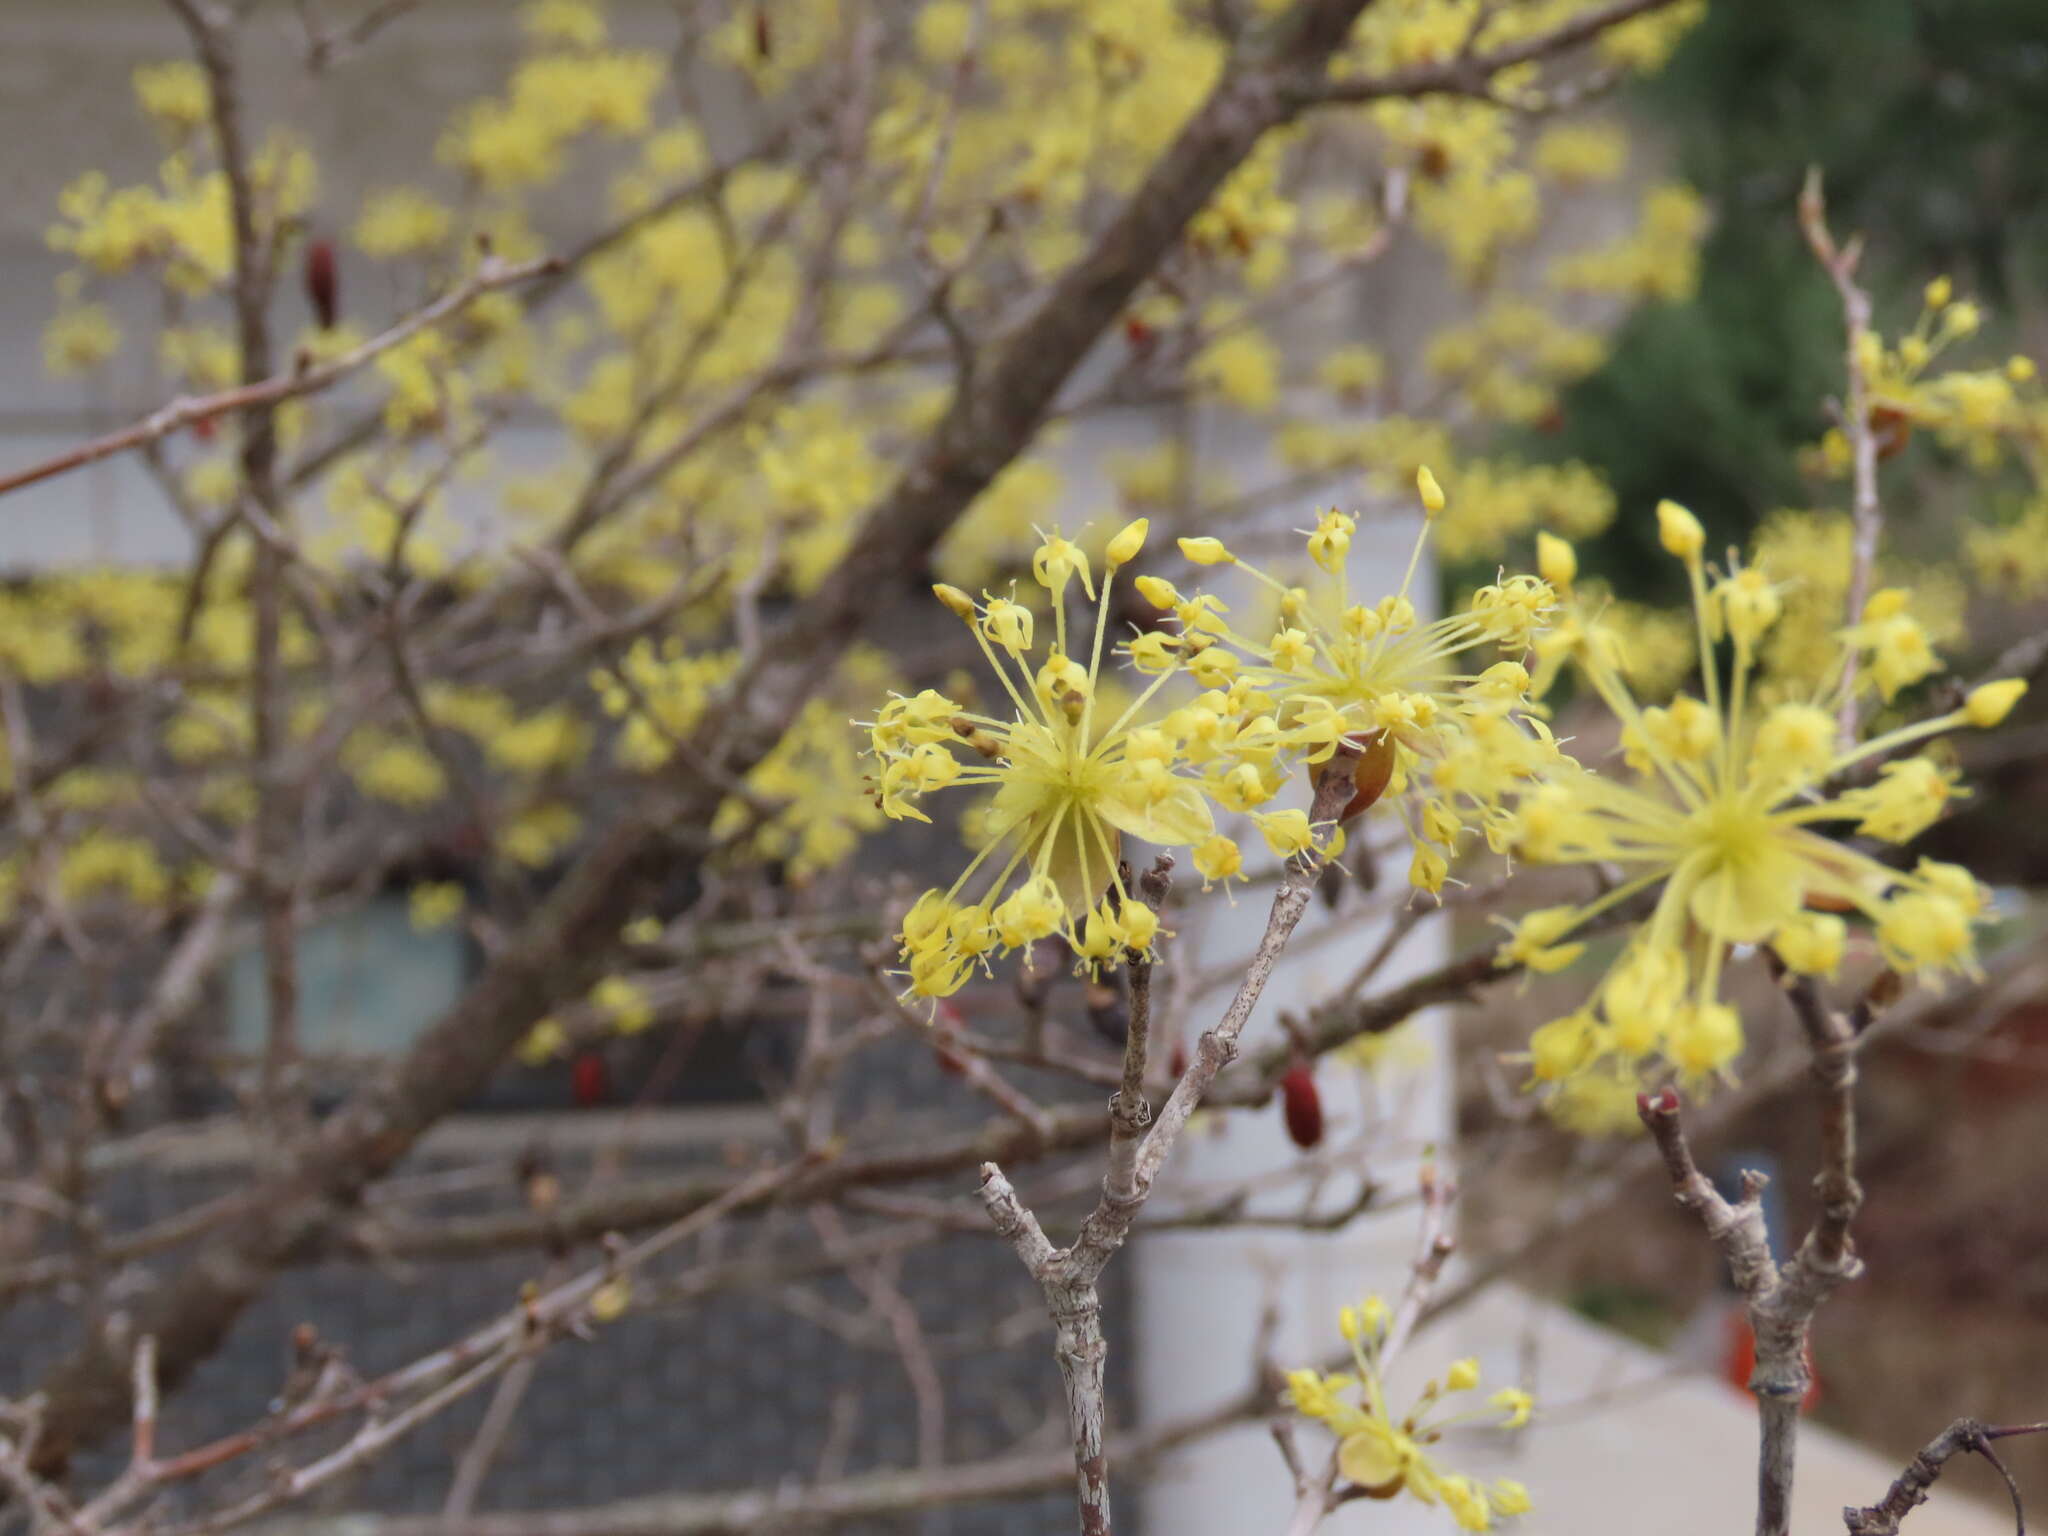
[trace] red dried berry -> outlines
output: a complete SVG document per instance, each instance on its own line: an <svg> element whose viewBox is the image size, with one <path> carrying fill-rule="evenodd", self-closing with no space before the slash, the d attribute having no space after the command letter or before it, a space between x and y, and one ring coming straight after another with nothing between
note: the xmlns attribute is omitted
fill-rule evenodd
<svg viewBox="0 0 2048 1536"><path fill-rule="evenodd" d="M571 1086L573 1102L579 1107L591 1107L606 1102L610 1095L609 1076L603 1056L596 1052L586 1052L576 1057L571 1067Z"/></svg>
<svg viewBox="0 0 2048 1536"><path fill-rule="evenodd" d="M1289 1136L1299 1148L1308 1149L1318 1146L1323 1136L1324 1120L1319 1091L1307 1062L1296 1062L1284 1075L1281 1081L1285 1121Z"/></svg>
<svg viewBox="0 0 2048 1536"><path fill-rule="evenodd" d="M320 328L324 330L333 329L339 317L338 271L334 249L328 240L313 240L307 247L303 269L303 277L306 294Z"/></svg>

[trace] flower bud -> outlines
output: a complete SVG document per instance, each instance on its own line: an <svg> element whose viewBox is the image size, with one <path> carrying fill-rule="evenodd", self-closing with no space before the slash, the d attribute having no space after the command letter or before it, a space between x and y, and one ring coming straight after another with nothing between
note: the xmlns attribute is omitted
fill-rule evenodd
<svg viewBox="0 0 2048 1536"><path fill-rule="evenodd" d="M936 583L932 589L939 601L958 617L971 624L976 621L976 609L973 601L962 589L943 583Z"/></svg>
<svg viewBox="0 0 2048 1536"><path fill-rule="evenodd" d="M1181 596L1172 583L1155 576L1146 575L1135 578L1137 589L1147 602L1157 609L1166 610L1174 608L1182 602Z"/></svg>
<svg viewBox="0 0 2048 1536"><path fill-rule="evenodd" d="M1984 684L1971 691L1964 704L1963 711L1969 723L1977 728L1988 728L2001 724L2027 690L2025 679L2011 678Z"/></svg>
<svg viewBox="0 0 2048 1536"><path fill-rule="evenodd" d="M1235 559L1219 539L1204 537L1178 539L1179 547L1184 556L1195 564L1207 566L1231 563Z"/></svg>
<svg viewBox="0 0 2048 1536"><path fill-rule="evenodd" d="M1195 848L1193 859L1195 867L1207 883L1219 880L1226 881L1241 872L1242 866L1241 852L1237 844L1229 838L1220 834L1213 834Z"/></svg>
<svg viewBox="0 0 2048 1536"><path fill-rule="evenodd" d="M1948 276L1942 275L1933 279L1926 284L1924 291L1924 298L1927 308L1940 311L1950 303L1953 293L1952 282Z"/></svg>
<svg viewBox="0 0 2048 1536"><path fill-rule="evenodd" d="M1426 513L1432 517L1442 511L1445 505L1445 495L1435 476L1426 465L1418 469L1416 477L1417 490Z"/></svg>
<svg viewBox="0 0 2048 1536"><path fill-rule="evenodd" d="M1656 509L1660 541L1665 550L1690 564L1699 560L1704 547L1704 530L1696 517L1687 508L1667 499L1659 502Z"/></svg>
<svg viewBox="0 0 2048 1536"><path fill-rule="evenodd" d="M1149 525L1148 519L1142 517L1129 523L1110 540L1105 551L1105 564L1108 569L1113 570L1128 563L1138 555L1146 539Z"/></svg>
<svg viewBox="0 0 2048 1536"><path fill-rule="evenodd" d="M1545 581L1561 592L1569 589L1577 574L1576 551L1568 541L1546 532L1539 532L1537 539L1537 558L1538 572Z"/></svg>

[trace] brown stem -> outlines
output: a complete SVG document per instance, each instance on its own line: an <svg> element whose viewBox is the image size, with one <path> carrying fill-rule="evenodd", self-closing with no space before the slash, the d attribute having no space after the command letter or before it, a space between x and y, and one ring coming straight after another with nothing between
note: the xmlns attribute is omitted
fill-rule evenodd
<svg viewBox="0 0 2048 1536"><path fill-rule="evenodd" d="M1749 1384L1759 1411L1757 1536L1786 1536L1789 1525L1799 1413L1811 1385L1806 1346L1814 1316L1837 1285L1861 1272L1847 1233L1858 1200L1852 1166L1838 1159L1853 1157L1853 1069L1844 1071L1830 1066L1823 1082L1835 1084L1824 1112L1827 1148L1822 1174L1823 1212L1792 1258L1781 1267L1772 1258L1760 1198L1767 1181L1760 1173L1744 1172L1742 1197L1731 1204L1698 1169L1679 1119L1680 1101L1675 1089L1638 1097L1639 1116L1661 1152L1676 1200L1696 1216L1727 1262L1735 1284L1744 1296L1755 1345L1755 1362ZM1848 1030L1847 1022L1829 1014L1813 993L1795 991L1795 1002L1803 995L1819 1017L1808 1022L1809 1032ZM1815 1070L1820 1074L1830 1055L1816 1047Z"/></svg>
<svg viewBox="0 0 2048 1536"><path fill-rule="evenodd" d="M1975 1453L1985 1458L2003 1477L2013 1504L2017 1536L2025 1536L2024 1510L2016 1482L1990 1447L1997 1439L2048 1432L2048 1422L1991 1427L1973 1418L1959 1418L1919 1450L1879 1503L1843 1510L1848 1536L1896 1536L1904 1517L1924 1502L1948 1461L1959 1453Z"/></svg>
<svg viewBox="0 0 2048 1536"><path fill-rule="evenodd" d="M1152 1024L1151 989L1154 966L1149 954L1127 954L1128 1018L1120 1084L1110 1101L1110 1153L1104 1191L1111 1200L1122 1202L1135 1196L1136 1154L1153 1112L1144 1092ZM1156 912L1162 907L1168 893L1173 860L1164 854L1136 885L1135 897Z"/></svg>

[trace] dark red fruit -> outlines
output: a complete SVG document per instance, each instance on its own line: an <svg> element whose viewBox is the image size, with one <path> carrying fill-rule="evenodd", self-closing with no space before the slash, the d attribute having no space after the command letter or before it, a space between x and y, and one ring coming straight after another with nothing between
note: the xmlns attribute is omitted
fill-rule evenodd
<svg viewBox="0 0 2048 1536"><path fill-rule="evenodd" d="M1319 1091L1307 1062L1296 1062L1281 1079L1285 1122L1290 1137L1299 1148L1308 1149L1318 1146L1323 1136L1324 1120Z"/></svg>
<svg viewBox="0 0 2048 1536"><path fill-rule="evenodd" d="M320 327L324 330L333 329L339 317L338 271L334 249L330 241L318 239L308 244L303 267L303 278L307 297Z"/></svg>
<svg viewBox="0 0 2048 1536"><path fill-rule="evenodd" d="M576 1057L571 1068L571 1085L573 1102L579 1107L591 1107L606 1102L610 1095L609 1075L603 1056L596 1052L585 1052Z"/></svg>

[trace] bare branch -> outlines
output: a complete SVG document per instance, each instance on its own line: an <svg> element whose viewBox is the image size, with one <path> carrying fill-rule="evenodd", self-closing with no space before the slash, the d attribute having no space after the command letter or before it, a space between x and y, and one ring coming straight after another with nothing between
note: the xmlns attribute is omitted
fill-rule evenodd
<svg viewBox="0 0 2048 1536"><path fill-rule="evenodd" d="M1845 400L1840 427L1852 450L1852 555L1845 607L1845 622L1857 623L1870 593L1883 526L1877 474L1878 449L1868 385L1860 355L1863 339L1870 329L1872 311L1869 293L1855 281L1862 249L1859 239L1839 247L1827 225L1821 173L1816 167L1809 170L1798 203L1799 225L1813 254L1834 285L1843 311L1845 330ZM1855 693L1859 654L1851 647L1845 661L1838 734L1845 745L1855 741L1859 708Z"/></svg>
<svg viewBox="0 0 2048 1536"><path fill-rule="evenodd" d="M2008 1426L1989 1426L1973 1418L1959 1418L1920 1450L1878 1504L1843 1509L1848 1536L1897 1536L1904 1517L1924 1502L1948 1461L1960 1452L1982 1455L2003 1476L2013 1503L2017 1536L2025 1536L2024 1510L2017 1484L1990 1447L1997 1439L2048 1432L2048 1422Z"/></svg>
<svg viewBox="0 0 2048 1536"><path fill-rule="evenodd" d="M268 407L329 389L383 354L464 309L478 297L556 271L561 264L552 256L514 264L486 256L472 275L450 291L361 344L324 363L303 367L207 395L178 397L131 425L0 477L0 496L160 439L187 426L228 415Z"/></svg>

